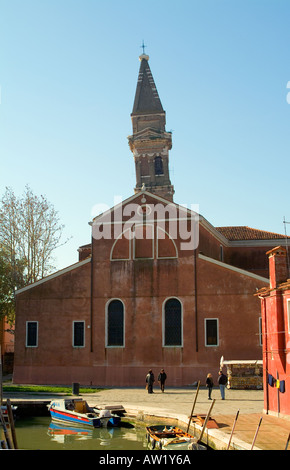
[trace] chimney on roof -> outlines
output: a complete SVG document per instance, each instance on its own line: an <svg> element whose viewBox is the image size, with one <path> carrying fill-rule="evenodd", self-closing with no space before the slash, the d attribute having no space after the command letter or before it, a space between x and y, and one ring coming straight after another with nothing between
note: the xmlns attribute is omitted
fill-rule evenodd
<svg viewBox="0 0 290 470"><path fill-rule="evenodd" d="M287 266L287 250L283 247L279 246L274 248L266 253L269 258L269 268L270 284L270 288L275 288L281 283L286 281L288 273Z"/></svg>

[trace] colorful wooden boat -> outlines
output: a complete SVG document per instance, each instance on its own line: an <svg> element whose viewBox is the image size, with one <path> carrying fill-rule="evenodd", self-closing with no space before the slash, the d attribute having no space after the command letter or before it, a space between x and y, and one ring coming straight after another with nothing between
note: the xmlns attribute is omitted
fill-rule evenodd
<svg viewBox="0 0 290 470"><path fill-rule="evenodd" d="M114 426L119 425L121 418L112 414L109 410L100 410L95 408L89 407L86 401L82 399L60 399L58 400L53 400L48 406L52 420L63 422L73 425L89 426L94 428L98 427L102 427L110 425Z"/></svg>
<svg viewBox="0 0 290 470"><path fill-rule="evenodd" d="M197 442L197 438L190 434L177 427L173 426L169 428L163 425L156 425L147 427L146 426L148 444L151 449L170 450L206 450L206 446L202 445Z"/></svg>

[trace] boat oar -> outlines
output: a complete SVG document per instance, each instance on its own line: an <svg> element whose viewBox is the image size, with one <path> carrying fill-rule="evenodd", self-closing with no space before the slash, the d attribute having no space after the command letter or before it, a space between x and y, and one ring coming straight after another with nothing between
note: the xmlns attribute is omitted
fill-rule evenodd
<svg viewBox="0 0 290 470"><path fill-rule="evenodd" d="M256 431L254 438L252 443L251 450L253 450L254 444L256 440L260 426L261 426L262 418L263 417L261 417L258 425Z"/></svg>
<svg viewBox="0 0 290 470"><path fill-rule="evenodd" d="M239 410L238 410L233 424L231 433L227 448L226 450L229 450L230 445L231 441L234 431L236 423L238 418L239 412Z"/></svg>
<svg viewBox="0 0 290 470"><path fill-rule="evenodd" d="M208 421L213 407L215 402L215 399L214 399L210 407L205 420L203 426L199 439L198 438L197 443L201 442L201 440L203 436Z"/></svg>
<svg viewBox="0 0 290 470"><path fill-rule="evenodd" d="M188 433L190 425L192 418L193 412L196 404L197 398L199 391L200 385L200 381L198 381L198 382L195 398L191 412L189 419L188 426L187 425L187 430L186 432Z"/></svg>

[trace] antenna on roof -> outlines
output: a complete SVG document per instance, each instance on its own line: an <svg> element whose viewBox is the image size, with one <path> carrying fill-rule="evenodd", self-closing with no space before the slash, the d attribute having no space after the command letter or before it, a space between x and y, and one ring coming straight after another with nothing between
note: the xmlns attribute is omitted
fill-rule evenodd
<svg viewBox="0 0 290 470"><path fill-rule="evenodd" d="M283 224L284 222L285 238L285 242L287 258L288 275L290 278L290 267L289 258L288 243L288 239L287 235L286 224L290 224L290 222L288 222L285 220L285 216L284 215Z"/></svg>

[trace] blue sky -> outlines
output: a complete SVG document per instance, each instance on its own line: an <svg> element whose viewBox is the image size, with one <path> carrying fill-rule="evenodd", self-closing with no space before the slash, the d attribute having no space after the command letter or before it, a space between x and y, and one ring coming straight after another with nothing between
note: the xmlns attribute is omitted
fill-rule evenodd
<svg viewBox="0 0 290 470"><path fill-rule="evenodd" d="M175 188L175 202L188 205L198 204L200 212L213 226L243 225L284 234L283 216L290 222L289 191L290 107L287 99L290 78L290 0L149 0L145 2L126 0L0 0L0 79L1 93L0 116L0 196L8 185L19 195L27 183L37 195L44 194L55 207L65 228L64 237L72 237L69 243L56 251L56 267L61 268L78 261L77 247L90 242L91 232L88 223L92 218L94 205L103 204L113 207L115 195L126 198L132 195L135 183L134 162L126 139L132 132L130 115L135 95L142 41L146 44L151 69L166 115L168 131L172 131L173 147L170 153L171 180Z"/></svg>

